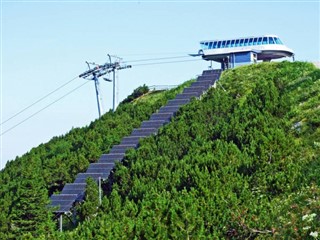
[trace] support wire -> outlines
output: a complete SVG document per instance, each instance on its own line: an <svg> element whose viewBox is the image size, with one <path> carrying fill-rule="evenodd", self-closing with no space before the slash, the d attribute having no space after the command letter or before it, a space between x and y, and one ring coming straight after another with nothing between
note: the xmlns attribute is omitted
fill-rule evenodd
<svg viewBox="0 0 320 240"><path fill-rule="evenodd" d="M74 78L60 86L54 90L42 97L33 103L21 110L12 116L1 123L0 125L2 125L19 115L35 105L48 97L59 90L72 82L79 77L74 77Z"/></svg>
<svg viewBox="0 0 320 240"><path fill-rule="evenodd" d="M0 136L2 136L8 132L12 130L18 126L25 122L31 118L35 116L52 105L61 100L72 93L80 88L86 84L87 84L90 82L88 81L84 83L72 90L67 93L51 103L42 108L28 117L16 124L10 128L1 133Z"/></svg>

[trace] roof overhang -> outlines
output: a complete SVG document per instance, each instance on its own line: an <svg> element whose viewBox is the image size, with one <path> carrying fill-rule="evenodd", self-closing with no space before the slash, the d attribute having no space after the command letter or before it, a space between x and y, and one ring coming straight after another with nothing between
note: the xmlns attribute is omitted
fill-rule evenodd
<svg viewBox="0 0 320 240"><path fill-rule="evenodd" d="M259 50L252 50L250 51L246 50L242 50L244 51L230 52L221 54L217 54L207 55L203 54L202 57L204 60L211 61L215 61L221 63L225 61L223 60L227 58L230 57L230 55L238 53L244 53L251 52L255 53L259 55L260 52L261 54L261 51Z"/></svg>
<svg viewBox="0 0 320 240"><path fill-rule="evenodd" d="M233 54L248 52L252 52L257 54L257 59L260 60L268 60L277 59L285 57L292 57L295 53L290 49L284 45L268 45L266 46L254 46L254 48L250 47L225 48L218 49L214 49L200 50L199 53L201 52L202 54L202 59L211 61L210 60L219 62L223 62L223 59Z"/></svg>

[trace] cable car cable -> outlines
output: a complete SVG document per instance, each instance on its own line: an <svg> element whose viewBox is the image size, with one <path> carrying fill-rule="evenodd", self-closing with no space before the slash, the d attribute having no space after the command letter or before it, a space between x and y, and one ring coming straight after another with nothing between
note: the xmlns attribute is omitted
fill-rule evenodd
<svg viewBox="0 0 320 240"><path fill-rule="evenodd" d="M10 128L1 133L0 136L2 136L8 132L12 130L18 126L25 122L31 118L35 116L52 105L61 100L72 93L80 88L85 85L89 83L91 81L87 81L70 91L53 102L47 105L31 115L23 120L16 124Z"/></svg>
<svg viewBox="0 0 320 240"><path fill-rule="evenodd" d="M199 61L203 59L193 59L191 60L186 60L174 61L160 62L148 63L144 63L132 65L132 67L141 66L155 65L174 63L190 62Z"/></svg>
<svg viewBox="0 0 320 240"><path fill-rule="evenodd" d="M122 56L126 57L129 56L147 56L154 55L152 56L159 55L175 55L180 54L178 55L183 54L187 55L190 53L188 52L165 52L161 53L157 52L159 53L145 53L129 54L117 54L118 56Z"/></svg>
<svg viewBox="0 0 320 240"><path fill-rule="evenodd" d="M79 76L75 77L69 81L60 86L54 90L50 92L33 103L21 110L12 116L1 123L0 125L2 125L12 119L24 112L33 106L45 99L62 88L69 84L73 81L78 78L78 77Z"/></svg>
<svg viewBox="0 0 320 240"><path fill-rule="evenodd" d="M190 56L186 55L188 56L178 56L170 57L154 58L144 59L132 60L124 61L124 63L140 62L147 61L154 61L163 60L170 59L185 58L190 58Z"/></svg>
<svg viewBox="0 0 320 240"><path fill-rule="evenodd" d="M91 81L88 81L83 84L70 91L66 94L59 98L53 102L42 108L28 117L16 124L10 128L1 133L0 136L1 136L15 128L28 120L41 112L49 107L62 99L78 89L86 84ZM38 100L32 104L22 110L10 118L1 123L0 125L2 125L6 122L17 116L34 105L41 101L52 94L60 89L73 81L79 77L75 77L66 83L62 85L48 94ZM176 63L189 62L198 61L202 59L193 59L191 60L182 60L176 61L158 62L144 63L133 65L134 67L137 66L143 66L156 65L165 64ZM161 58L157 58L157 60L164 59L180 58L183 56L178 56L180 57ZM146 61L144 60L138 60L141 61ZM152 60L156 60L155 58Z"/></svg>

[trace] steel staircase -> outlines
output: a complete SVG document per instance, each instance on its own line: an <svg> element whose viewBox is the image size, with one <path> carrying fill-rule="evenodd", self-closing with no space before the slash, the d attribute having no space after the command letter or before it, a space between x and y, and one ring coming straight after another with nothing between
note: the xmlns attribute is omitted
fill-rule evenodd
<svg viewBox="0 0 320 240"><path fill-rule="evenodd" d="M76 203L84 200L86 185L86 178L91 177L97 181L100 179L107 180L111 172L114 168L117 161L121 161L124 159L126 151L131 148L138 149L140 139L156 134L159 128L169 123L171 119L183 105L187 104L193 97L199 98L204 93L218 80L222 71L220 70L206 70L199 76L195 82L194 82L181 93L176 95L175 99L169 100L167 104L159 109L157 112L152 114L149 120L142 122L140 128L134 129L130 136L123 137L120 143L112 147L108 154L103 154L96 163L91 163L86 172L77 174L75 182L66 184L60 194L53 194L50 198L51 202L49 206L55 207L54 213L61 215L70 212Z"/></svg>

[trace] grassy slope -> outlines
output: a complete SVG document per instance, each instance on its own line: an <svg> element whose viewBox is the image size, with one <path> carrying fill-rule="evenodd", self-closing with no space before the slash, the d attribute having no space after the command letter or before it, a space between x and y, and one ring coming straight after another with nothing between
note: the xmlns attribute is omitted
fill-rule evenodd
<svg viewBox="0 0 320 240"><path fill-rule="evenodd" d="M115 113L109 112L102 116L102 118L93 122L87 127L73 129L64 136L55 137L47 143L40 145L24 155L17 158L13 161L8 162L5 168L0 171L0 238L17 237L13 231L12 219L15 218L14 212L20 209L26 208L28 206L21 206L20 202L24 191L21 186L25 182L29 180L35 181L42 185L44 198L48 198L53 192L61 190L65 183L72 182L77 173L85 171L90 162L96 161L102 153L106 153L114 144L118 144L123 136L129 135L133 128L139 127L142 121L148 119L150 115L166 103L168 99L172 99L178 93L182 91L185 86L191 83L187 82L176 89L155 94L155 101L143 101L143 98L133 103L120 104ZM15 229L16 233L18 231L23 234L23 230Z"/></svg>
<svg viewBox="0 0 320 240"><path fill-rule="evenodd" d="M311 238L314 233L319 231L320 157L320 103L319 99L320 85L320 71L310 64L298 62L294 63L284 62L282 63L266 63L237 68L224 73L216 89L212 89L201 101L195 100L181 111L172 123L163 128L158 135L144 140L137 151L131 151L123 165L117 166L113 191L104 200L101 210L95 218L83 223L74 231L59 235L59 238L88 239L94 237L103 239L126 238L229 238L237 239L252 238Z"/></svg>

